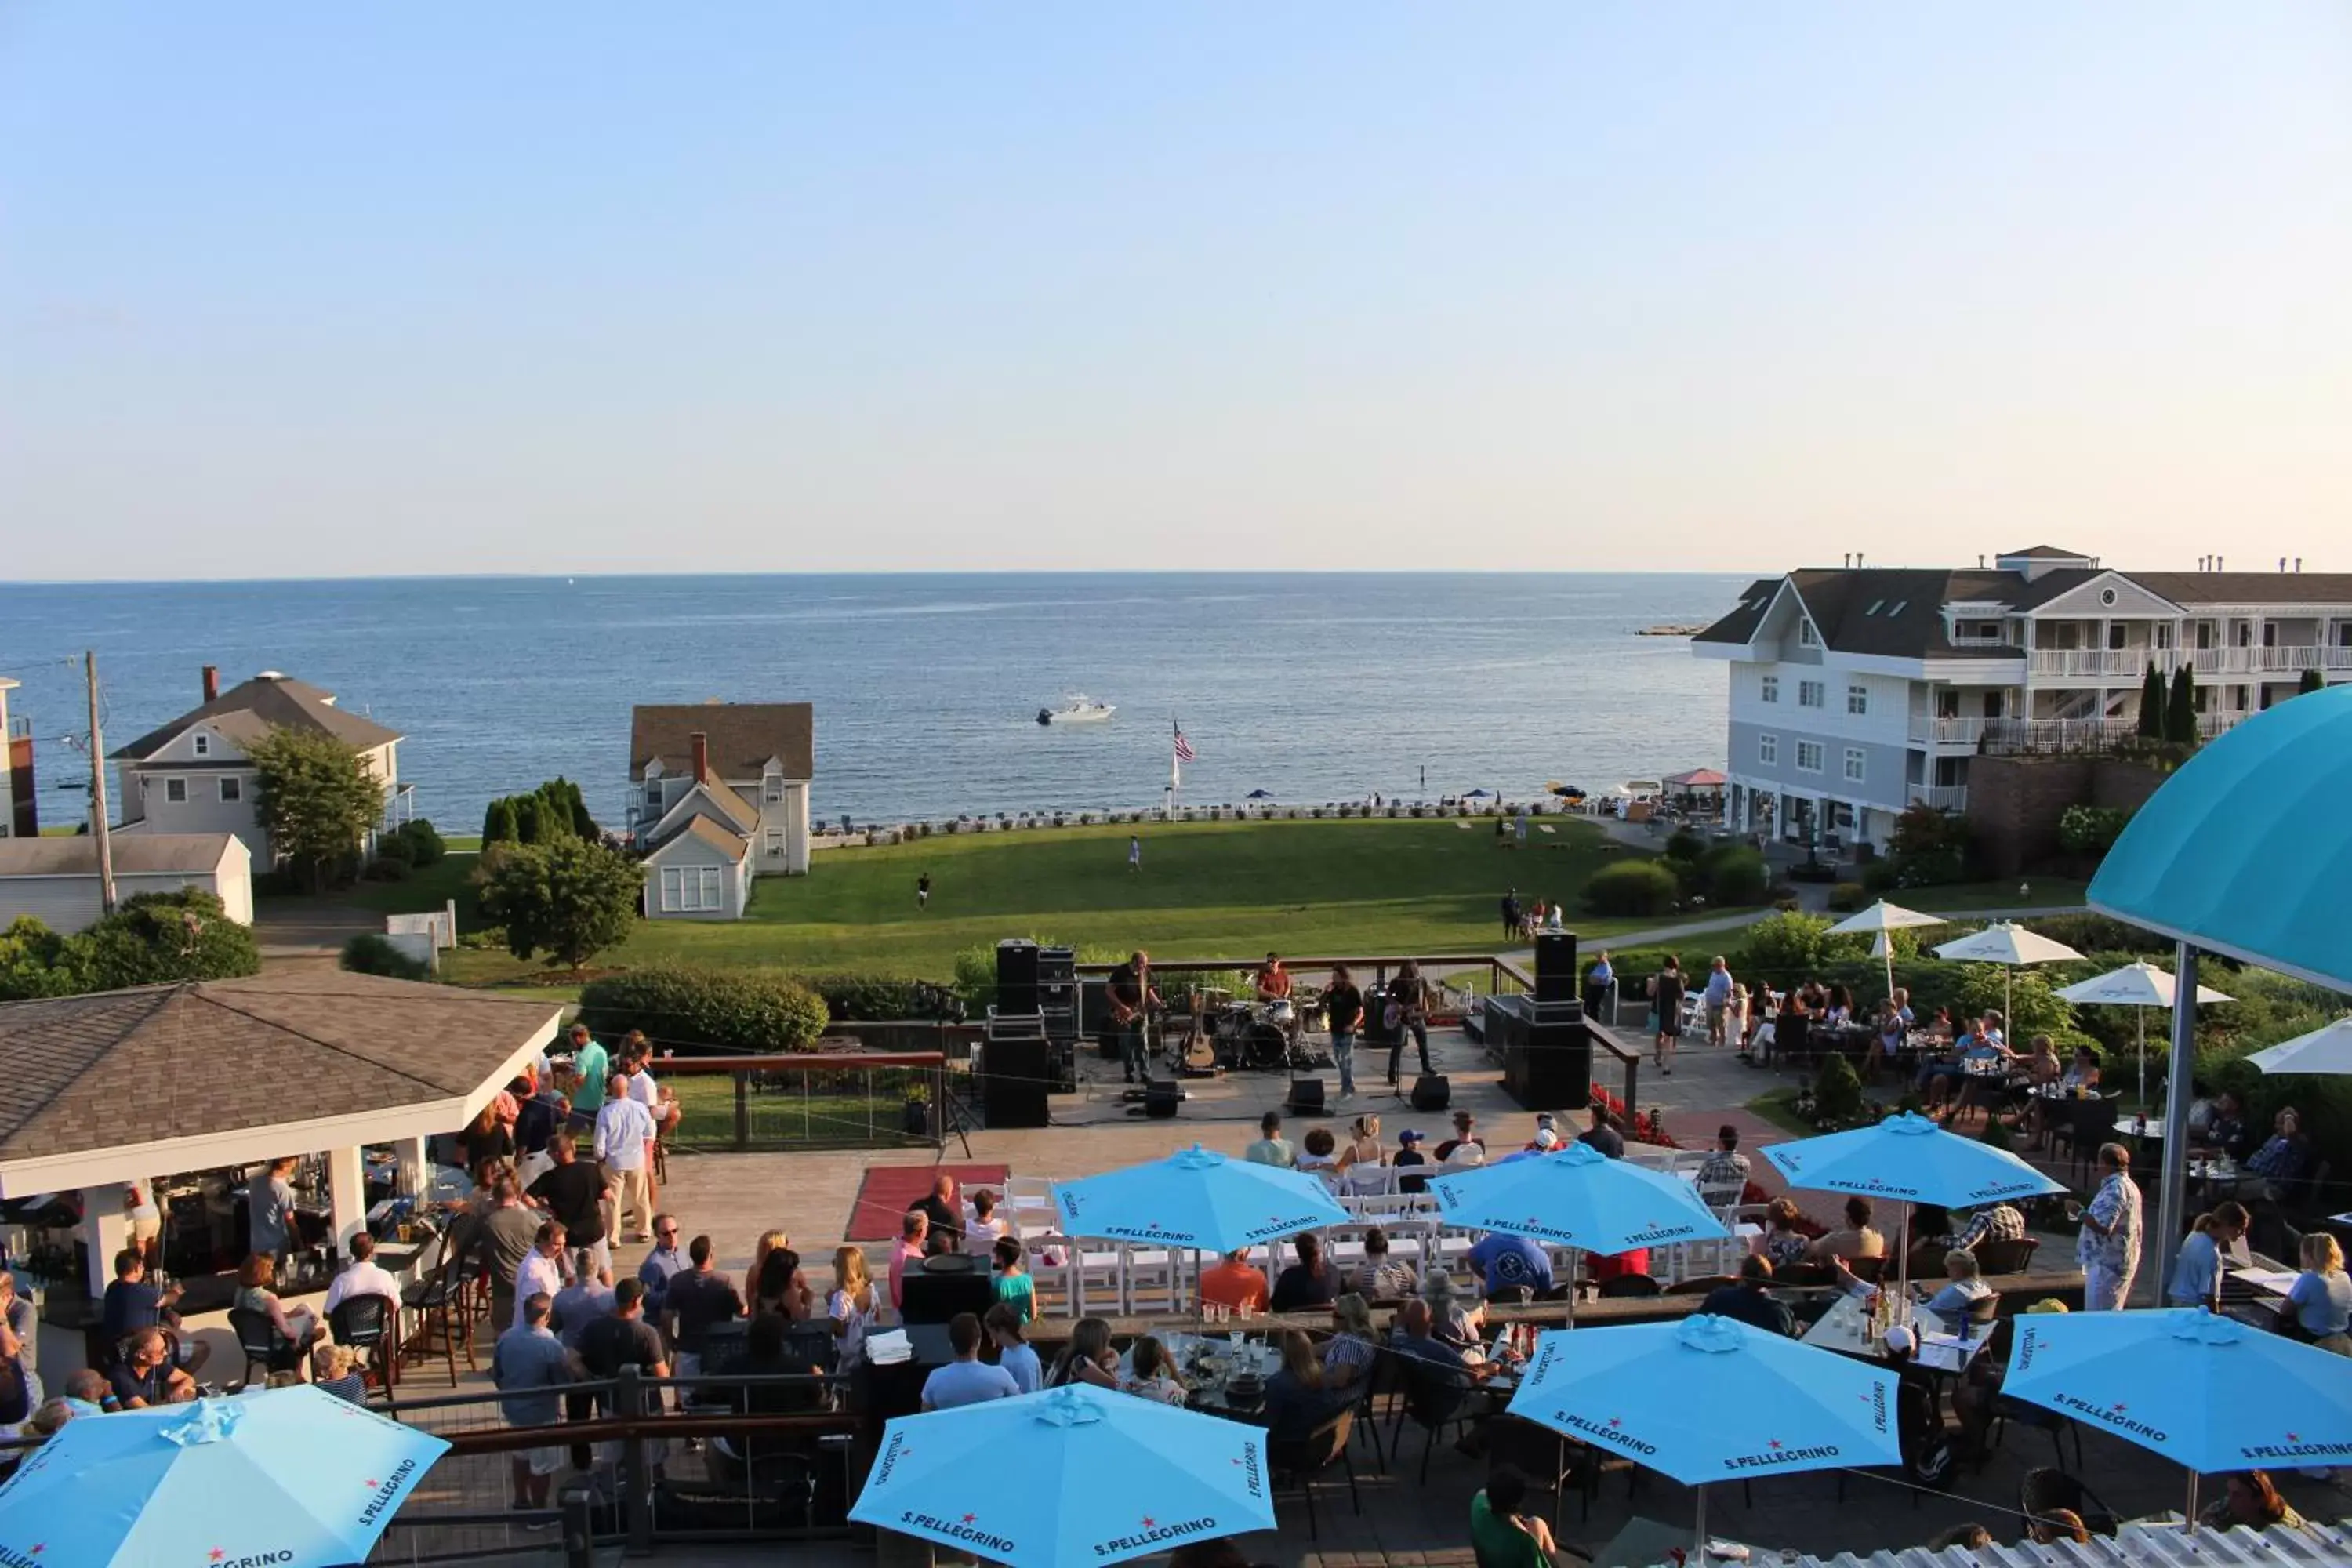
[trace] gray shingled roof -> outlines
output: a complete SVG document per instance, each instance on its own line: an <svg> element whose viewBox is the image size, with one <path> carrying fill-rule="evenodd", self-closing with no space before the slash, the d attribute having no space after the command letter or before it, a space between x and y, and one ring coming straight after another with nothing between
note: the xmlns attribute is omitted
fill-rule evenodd
<svg viewBox="0 0 2352 1568"><path fill-rule="evenodd" d="M185 1137L345 1116L360 1116L471 1095L555 1016L551 1005L488 996L441 985L322 970L152 987L0 1005L0 1055L12 1064L15 1091L0 1101L0 1161L52 1158Z"/></svg>
<svg viewBox="0 0 2352 1568"><path fill-rule="evenodd" d="M210 873L217 868L233 837L227 834L161 834L117 832L111 838L112 867L118 875ZM96 839L88 835L0 838L0 877L95 875L98 870Z"/></svg>
<svg viewBox="0 0 2352 1568"><path fill-rule="evenodd" d="M1781 578L1759 579L1743 591L1739 605L1695 636L1693 641L1742 645L1749 641L1779 590Z"/></svg>
<svg viewBox="0 0 2352 1568"><path fill-rule="evenodd" d="M400 732L336 707L332 693L289 678L257 676L111 753L115 760L142 762L199 721L208 721L239 744L257 739L272 728L309 729L332 734L357 749L367 750L401 739Z"/></svg>
<svg viewBox="0 0 2352 1568"><path fill-rule="evenodd" d="M2121 574L2149 591L2185 607L2201 604L2249 604L2277 605L2313 602L2352 606L2352 574L2137 572Z"/></svg>
<svg viewBox="0 0 2352 1568"><path fill-rule="evenodd" d="M814 775L813 706L807 703L711 703L633 707L629 774L636 778L656 755L667 773L688 773L691 766L691 733L706 733L710 768L719 777L758 777L769 757L780 758L787 777L809 781Z"/></svg>

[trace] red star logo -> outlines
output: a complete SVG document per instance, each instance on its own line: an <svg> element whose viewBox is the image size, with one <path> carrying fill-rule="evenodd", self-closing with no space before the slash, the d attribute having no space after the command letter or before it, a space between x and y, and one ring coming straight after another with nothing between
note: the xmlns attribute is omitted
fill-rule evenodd
<svg viewBox="0 0 2352 1568"><path fill-rule="evenodd" d="M2126 1405L2123 1402L2116 1402L2112 1407L2115 1412L2121 1413L2126 1411Z"/></svg>
<svg viewBox="0 0 2352 1568"><path fill-rule="evenodd" d="M45 1544L37 1543L29 1548L31 1554L37 1555L45 1551Z"/></svg>
<svg viewBox="0 0 2352 1568"><path fill-rule="evenodd" d="M1609 1426L1612 1427L1617 1427L1622 1426L1622 1419L1613 1417L1609 1420Z"/></svg>
<svg viewBox="0 0 2352 1568"><path fill-rule="evenodd" d="M2290 1432L2286 1435L2287 1442L2294 1443L2299 1442L2299 1434Z"/></svg>
<svg viewBox="0 0 2352 1568"><path fill-rule="evenodd" d="M219 1562L225 1558L226 1552L222 1549L216 1547L212 1549L209 1553L209 1560L213 1562Z"/></svg>
<svg viewBox="0 0 2352 1568"><path fill-rule="evenodd" d="M1769 1440L1769 1447L1773 1450L1780 1450L1782 1447L1782 1443L1779 1440Z"/></svg>
<svg viewBox="0 0 2352 1568"><path fill-rule="evenodd" d="M1154 1527L1156 1521L1152 1516L1144 1516L1141 1521L1142 1526L1147 1529Z"/></svg>
<svg viewBox="0 0 2352 1568"><path fill-rule="evenodd" d="M363 1482L363 1486L368 1489L376 1489L380 1484L378 1479L372 1478Z"/></svg>
<svg viewBox="0 0 2352 1568"><path fill-rule="evenodd" d="M961 1516L961 1522L969 1525L976 1521L976 1514L967 1512Z"/></svg>

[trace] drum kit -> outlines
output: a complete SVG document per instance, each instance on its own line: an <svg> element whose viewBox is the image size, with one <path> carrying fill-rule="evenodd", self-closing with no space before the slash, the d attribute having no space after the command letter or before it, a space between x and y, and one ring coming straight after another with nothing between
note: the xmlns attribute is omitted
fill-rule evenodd
<svg viewBox="0 0 2352 1568"><path fill-rule="evenodd" d="M1288 998L1270 1002L1227 1001L1212 1008L1209 1033L1218 1066L1228 1069L1284 1070L1307 1066L1312 1058L1298 1045L1303 1023L1299 1008Z"/></svg>

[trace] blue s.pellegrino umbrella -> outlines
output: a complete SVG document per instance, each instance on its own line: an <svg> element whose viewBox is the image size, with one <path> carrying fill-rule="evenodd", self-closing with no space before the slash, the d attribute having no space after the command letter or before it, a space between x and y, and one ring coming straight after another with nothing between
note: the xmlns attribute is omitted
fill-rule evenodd
<svg viewBox="0 0 2352 1568"><path fill-rule="evenodd" d="M1705 1542L1706 1483L1789 1471L1895 1464L1901 1458L1895 1423L1895 1379L1891 1372L1726 1318L1701 1315L1669 1323L1544 1332L1507 1411L1697 1488L1698 1539Z"/></svg>
<svg viewBox="0 0 2352 1568"><path fill-rule="evenodd" d="M1055 1185L1055 1202L1064 1233L1072 1237L1226 1252L1349 1222L1354 1217L1336 1202L1322 1180L1311 1174L1224 1156L1196 1145L1167 1158Z"/></svg>
<svg viewBox="0 0 2352 1568"><path fill-rule="evenodd" d="M1768 1146L1760 1152L1794 1188L1873 1196L1958 1208L2063 1192L2066 1188L2014 1153L1950 1132L1930 1119L1911 1112L1885 1118L1873 1126Z"/></svg>
<svg viewBox="0 0 2352 1568"><path fill-rule="evenodd" d="M2275 1467L2331 1467L2352 1461L2352 1360L2278 1334L2257 1331L2200 1308L2020 1316L2003 1394L2053 1410L2183 1464L2190 1472L2188 1518L2196 1516L2195 1484L2198 1474Z"/></svg>
<svg viewBox="0 0 2352 1568"><path fill-rule="evenodd" d="M1113 1563L1170 1552L1180 1546L1274 1528L1265 1430L1094 1386L1075 1384L1042 1393L893 1419L850 1518L1021 1568Z"/></svg>
<svg viewBox="0 0 2352 1568"><path fill-rule="evenodd" d="M448 1443L310 1385L84 1418L70 1422L29 1457L0 1490L0 1562L52 1568L329 1568L362 1562L425 1470L449 1448Z"/></svg>
<svg viewBox="0 0 2352 1568"><path fill-rule="evenodd" d="M1433 1176L1427 1185L1447 1224L1500 1233L1606 1254L1701 1239L1720 1239L1730 1234L1689 1184L1675 1176L1622 1160L1611 1160L1588 1144L1573 1142L1556 1152L1513 1156L1495 1164Z"/></svg>

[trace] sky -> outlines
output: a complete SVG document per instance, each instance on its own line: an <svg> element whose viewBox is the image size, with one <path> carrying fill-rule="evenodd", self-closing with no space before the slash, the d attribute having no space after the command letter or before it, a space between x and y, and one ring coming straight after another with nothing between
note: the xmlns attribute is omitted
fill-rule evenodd
<svg viewBox="0 0 2352 1568"><path fill-rule="evenodd" d="M1607 3L922 5L456 4L262 7L0 2L0 577L139 580L436 573L1263 567L1777 570L1864 551L1875 564L1939 564L2044 542L2138 565L2187 569L2208 552L2352 571L2352 10L2335 0L1998 0L1965 6Z"/></svg>

